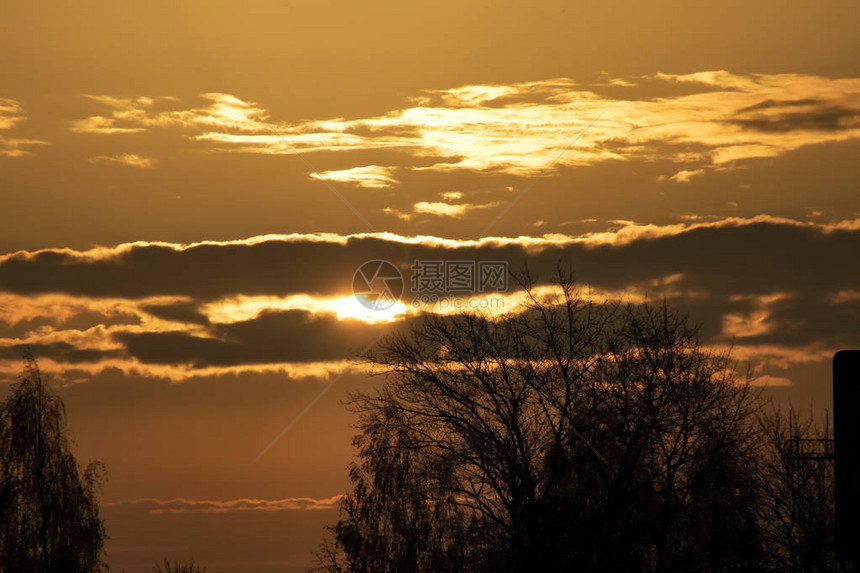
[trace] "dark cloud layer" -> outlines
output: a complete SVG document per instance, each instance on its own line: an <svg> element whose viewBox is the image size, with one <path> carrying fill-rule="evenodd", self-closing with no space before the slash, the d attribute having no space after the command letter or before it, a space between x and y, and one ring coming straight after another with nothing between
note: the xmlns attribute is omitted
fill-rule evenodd
<svg viewBox="0 0 860 573"><path fill-rule="evenodd" d="M371 325L355 320L338 320L332 313L262 306L260 314L228 315L212 323L203 304L242 295L288 296L297 294L335 296L349 295L354 271L366 260L387 259L399 266L408 286L404 300L408 305L410 268L415 260L506 261L513 272L527 267L542 285L552 280L558 266L571 269L579 283L613 295L669 299L703 324L705 340L790 348L810 347L842 348L860 345L860 268L853 261L860 248L860 232L852 221L827 226L761 218L672 227L626 227L615 234L584 237L575 241L560 238L454 242L431 239L412 242L391 237L359 236L341 240L298 237L180 247L141 244L92 255L60 250L16 255L0 262L0 290L24 296L49 293L129 299L168 295L185 297L179 302L143 302L139 312L177 324L152 327L139 320L120 321L102 332L86 331L87 344L101 349L78 347L80 336L63 337L64 325L55 325L57 336L33 347L37 355L71 365L114 359L133 359L139 364L177 366L193 369L324 362L352 358L387 328L384 324ZM18 358L25 342L21 337L0 345L0 359Z"/></svg>
<svg viewBox="0 0 860 573"><path fill-rule="evenodd" d="M784 113L772 116L756 117L734 120L733 123L744 128L767 132L786 132L798 130L835 131L854 128L860 115L857 110L836 106L832 106L801 112ZM764 104L759 104L747 109L755 109Z"/></svg>
<svg viewBox="0 0 860 573"><path fill-rule="evenodd" d="M429 244L407 244L375 237L353 237L343 242L274 239L254 244L211 244L178 248L153 245L136 245L102 260L89 260L73 252L54 250L41 251L26 257L20 254L0 262L0 290L20 294L63 293L82 296L139 298L162 295L186 296L202 301L240 294L286 296L292 294L334 295L348 293L354 272L365 261L384 258L398 265L407 277L413 260L506 260L513 271L527 265L541 279L548 280L560 262L573 269L581 281L603 288L621 288L683 272L686 286L723 294L764 293L787 289L811 293L832 292L860 285L860 267L852 263L856 252L860 252L860 232L784 222L750 220L746 223L691 227L685 230L641 232L639 238L618 244L600 244L599 240L568 243L543 242L538 250L518 244L462 244L454 248ZM159 316L193 312L193 307L151 308Z"/></svg>
<svg viewBox="0 0 860 573"><path fill-rule="evenodd" d="M19 360L28 349L36 356L70 364L88 363L110 358L122 357L123 352L115 350L103 350L78 348L72 344L65 342L56 342L47 344L17 344L0 346L0 360Z"/></svg>
<svg viewBox="0 0 860 573"><path fill-rule="evenodd" d="M317 317L306 311L265 312L255 319L226 324L215 325L212 330L212 337L200 337L183 332L119 333L114 337L124 344L129 354L145 364L189 364L196 368L215 366L233 366L256 364L337 360L354 357L378 335L384 327L358 324L354 321L342 322L331 316Z"/></svg>
<svg viewBox="0 0 860 573"><path fill-rule="evenodd" d="M199 310L199 306L196 303L184 301L170 304L157 304L145 305L141 307L142 310L156 317L167 320L186 323L206 325L209 324L209 319Z"/></svg>

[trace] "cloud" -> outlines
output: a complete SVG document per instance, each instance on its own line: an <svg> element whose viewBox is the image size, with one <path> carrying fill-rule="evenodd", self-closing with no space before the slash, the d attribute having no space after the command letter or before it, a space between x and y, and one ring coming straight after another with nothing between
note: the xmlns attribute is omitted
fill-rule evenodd
<svg viewBox="0 0 860 573"><path fill-rule="evenodd" d="M705 169L695 169L693 170L683 170L679 171L667 179L680 183L688 183L693 177L701 175L707 172Z"/></svg>
<svg viewBox="0 0 860 573"><path fill-rule="evenodd" d="M280 312L266 312L250 320L213 325L206 336L197 336L183 331L161 332L137 332L117 331L112 337L124 346L130 356L145 364L189 364L195 369L211 367L238 366L252 364L268 364L330 361L353 358L377 336L383 331L385 327L343 322L332 316L315 316L305 311L293 310Z"/></svg>
<svg viewBox="0 0 860 573"><path fill-rule="evenodd" d="M103 95L86 95L88 99L110 110L109 114L92 116L70 122L70 130L74 133L84 133L106 135L137 133L155 128L213 129L244 131L259 131L267 129L267 112L253 103L243 101L229 94L215 93L205 93L200 96L209 103L206 107L183 109L178 105L178 99L173 97L153 97L121 98Z"/></svg>
<svg viewBox="0 0 860 573"><path fill-rule="evenodd" d="M328 498L316 498L304 497L273 500L247 498L230 500L192 500L181 498L166 499L144 498L102 503L104 507L136 506L144 508L153 514L174 513L218 513L262 511L266 512L287 511L302 511L328 509L333 509L339 506L342 495L336 495Z"/></svg>
<svg viewBox="0 0 860 573"><path fill-rule="evenodd" d="M801 74L766 74L736 75L722 70L681 75L665 74L585 85L568 78L506 84L481 84L426 91L411 99L412 106L365 118L328 118L293 123L271 120L265 107L229 94L210 93L201 95L209 104L202 107L184 107L179 101L149 98L123 99L90 96L110 112L73 122L73 131L107 134L179 126L194 140L209 145L213 151L273 154L348 151L374 151L400 154L400 169L443 172L462 171L532 177L549 168L553 171L611 161L667 161L678 165L675 175L664 174L663 179L678 182L751 159L777 157L804 146L860 138L860 78L837 79ZM390 166L371 165L318 173L314 178L374 187L391 185ZM667 94L660 97L639 96L640 83L666 85ZM615 97L604 93L607 85L615 90Z"/></svg>
<svg viewBox="0 0 860 573"><path fill-rule="evenodd" d="M106 350L83 348L79 348L69 342L55 342L48 344L15 344L7 346L0 346L0 360L9 361L20 361L26 349L30 350L38 357L68 364L90 363L121 356L123 353L119 350Z"/></svg>
<svg viewBox="0 0 860 573"><path fill-rule="evenodd" d="M613 232L533 237L489 237L479 240L457 240L425 236L407 237L385 233L348 235L327 234L266 236L240 240L185 244L140 242L88 250L56 249L14 253L0 258L0 373L14 377L22 344L37 345L51 371L73 368L91 373L107 368L179 380L194 376L232 372L280 372L292 376L326 376L348 366L350 359L389 325L339 319L338 301L350 294L354 273L367 260L386 259L400 269L406 289L402 302L410 309L393 327L399 328L413 317L410 274L415 261L503 261L510 270L521 270L526 263L545 289L558 264L569 265L586 294L598 302L620 300L635 303L665 297L705 325L703 340L724 346L734 339L736 357L760 359L775 368L824 359L839 349L856 345L860 320L860 267L849 264L860 250L860 220L819 223L763 216L686 222L672 225L640 225L626 220ZM508 293L463 294L474 299L492 295L505 301L501 313L517 311L519 295L512 280ZM466 306L419 306L420 311L445 313L471 309Z"/></svg>
<svg viewBox="0 0 860 573"><path fill-rule="evenodd" d="M398 183L398 181L392 177L393 169L391 168L374 165L358 167L349 169L336 171L327 171L310 174L312 178L319 180L349 183L362 187L371 188L386 188Z"/></svg>
<svg viewBox="0 0 860 573"><path fill-rule="evenodd" d="M540 274L551 274L559 260L566 260L594 283L612 289L681 272L712 290L736 288L728 294L772 293L774 284L801 286L814 285L834 292L857 287L860 276L853 266L836 266L836 261L849 260L860 239L860 221L854 219L822 224L765 216L663 225L641 225L627 221L614 231L578 235L547 235L540 237L489 237L478 240L457 240L426 236L407 237L389 233L268 235L242 240L193 243L136 242L88 250L48 249L13 253L0 258L0 290L25 295L55 293L102 298L190 297L199 301L213 301L234 295L287 297L293 295L336 297L350 290L354 271L366 260L388 259L407 272L414 259L504 260L516 269L526 261Z"/></svg>
<svg viewBox="0 0 860 573"><path fill-rule="evenodd" d="M9 129L25 119L22 106L15 100L0 98L0 129Z"/></svg>
<svg viewBox="0 0 860 573"><path fill-rule="evenodd" d="M123 154L112 156L98 156L90 158L88 162L95 164L116 164L140 168L153 168L157 160L151 158L147 158L136 154L123 153Z"/></svg>
<svg viewBox="0 0 860 573"><path fill-rule="evenodd" d="M769 375L762 375L755 378L751 381L752 385L759 386L767 386L771 387L778 386L792 386L794 383L788 378Z"/></svg>
<svg viewBox="0 0 860 573"><path fill-rule="evenodd" d="M44 145L48 142L32 139L14 138L10 138L0 135L0 157L19 158L26 157L34 154L26 148L35 145ZM0 98L0 130L9 130L15 127L26 119L23 108L20 103L12 99Z"/></svg>
<svg viewBox="0 0 860 573"><path fill-rule="evenodd" d="M11 139L0 136L0 156L15 158L20 158L34 155L34 153L25 148L34 145L44 145L48 142L37 140L23 139L13 138Z"/></svg>
<svg viewBox="0 0 860 573"><path fill-rule="evenodd" d="M98 116L72 121L70 129L73 133L113 134L128 133L136 133L145 131L143 127L116 127L116 118Z"/></svg>
<svg viewBox="0 0 860 573"><path fill-rule="evenodd" d="M210 323L210 318L200 311L200 306L190 301L178 301L165 304L147 304L141 305L140 309L145 312L155 317L174 322L207 325Z"/></svg>
<svg viewBox="0 0 860 573"><path fill-rule="evenodd" d="M838 106L826 107L817 102L798 106L790 106L796 109L789 112L783 111L776 113L762 112L758 114L752 114L748 117L732 121L738 125L745 128L758 131L782 133L801 130L814 131L838 131L857 127L860 123L860 111Z"/></svg>
<svg viewBox="0 0 860 573"><path fill-rule="evenodd" d="M0 380L14 380L20 367L21 354L28 345L37 355L44 370L63 380L82 377L69 371L87 372L90 376L109 369L178 381L201 375L250 372L276 372L292 378L325 378L344 369L364 336L352 321L340 328L336 320L336 299L318 301L309 296L251 298L240 296L228 297L206 305L178 297L151 297L139 300L83 297L54 294L23 296L0 293ZM174 350L175 361L165 359L166 354L147 350L147 341L177 339L183 346ZM300 331L306 323L317 324L307 330L319 333L314 343ZM273 320L270 314L295 312L294 320ZM209 352L225 351L221 358L212 359ZM134 339L133 352L123 343ZM333 358L316 360L313 355ZM261 354L270 358L260 360Z"/></svg>
<svg viewBox="0 0 860 573"><path fill-rule="evenodd" d="M390 207L383 208L384 213L396 216L402 220L409 221L413 218L415 214L419 214L443 217L460 218L473 211L496 207L500 205L500 202L493 202L481 204L461 203L453 203L441 201L420 201L413 204L411 212L406 212ZM462 199L464 193L458 192L446 192L441 194L443 198L449 201Z"/></svg>
<svg viewBox="0 0 860 573"><path fill-rule="evenodd" d="M736 313L731 313L723 316L723 335L730 338L742 338L746 337L759 336L773 331L775 326L767 322L771 314L765 310L756 310L746 314Z"/></svg>
<svg viewBox="0 0 860 573"><path fill-rule="evenodd" d="M852 302L860 300L860 290L854 289L847 289L838 292L833 295L832 301L837 304L848 302Z"/></svg>
<svg viewBox="0 0 860 573"><path fill-rule="evenodd" d="M418 202L413 205L413 211L417 213L459 218L471 211L499 206L498 202L483 204L470 204L466 203L460 204L454 204L443 202Z"/></svg>
<svg viewBox="0 0 860 573"><path fill-rule="evenodd" d="M135 133L144 131L148 121L145 108L152 106L154 102L153 98L141 97L132 99L128 98L120 98L102 95L91 95L85 97L112 110L109 116L94 116L70 122L70 130L74 133L115 134ZM128 125L121 127L120 123Z"/></svg>
<svg viewBox="0 0 860 573"><path fill-rule="evenodd" d="M49 376L54 385L63 386L86 382L107 374L113 375L120 373L124 375L179 383L216 377L227 377L240 378L253 375L275 376L284 381L299 381L305 383L325 382L357 366L352 359L321 362L307 362L295 363L283 362L271 364L246 364L235 366L196 367L185 364L144 364L124 355L110 357L103 355L100 359L70 363L58 357L43 358L37 354L41 371ZM17 380L21 370L21 354L0 360L0 383L12 383Z"/></svg>

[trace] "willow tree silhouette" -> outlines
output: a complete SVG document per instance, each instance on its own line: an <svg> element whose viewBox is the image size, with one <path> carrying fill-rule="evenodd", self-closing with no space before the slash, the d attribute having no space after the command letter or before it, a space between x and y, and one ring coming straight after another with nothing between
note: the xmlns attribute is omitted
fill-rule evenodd
<svg viewBox="0 0 860 573"><path fill-rule="evenodd" d="M0 406L0 571L7 573L52 572L59 573L80 573L103 570L102 553L106 536L103 524L99 517L96 489L103 480L104 468L100 462L92 462L82 473L71 451L66 427L64 406L60 398L48 388L31 353L26 351L24 361L24 371L5 403Z"/></svg>
<svg viewBox="0 0 860 573"><path fill-rule="evenodd" d="M529 296L526 312L495 318L467 315L428 317L409 332L392 335L367 359L386 380L380 390L354 396L351 405L359 414L359 461L349 467L353 490L342 500L340 521L331 528L332 538L318 555L325 570L359 572L491 571L502 572L555 571L750 571L762 561L755 502L756 395L745 378L738 379L729 357L700 346L697 328L667 306L598 304L577 295L570 280L561 276L559 299L545 300L536 295L527 276L521 280Z"/></svg>

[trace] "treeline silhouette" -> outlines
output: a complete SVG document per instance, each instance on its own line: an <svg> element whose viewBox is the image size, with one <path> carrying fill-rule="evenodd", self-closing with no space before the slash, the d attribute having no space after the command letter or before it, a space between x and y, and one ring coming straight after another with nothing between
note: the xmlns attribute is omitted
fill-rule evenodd
<svg viewBox="0 0 860 573"><path fill-rule="evenodd" d="M665 304L604 304L577 295L571 280L560 273L561 299L547 300L537 295L528 276L520 277L528 296L527 311L493 319L474 315L428 316L410 331L392 335L367 356L368 364L387 378L379 390L353 395L349 405L359 416L358 460L350 465L351 492L341 500L340 517L318 554L322 571L363 573L484 572L818 572L843 570L834 553L834 497L832 460L802 458L791 444L825 437L810 420L791 423L740 373L729 355L701 344L698 327Z"/></svg>
<svg viewBox="0 0 860 573"><path fill-rule="evenodd" d="M353 489L341 501L340 516L317 555L323 571L364 573L527 572L821 572L846 570L834 555L833 461L826 456L802 455L800 445L830 439L808 419L797 421L769 405L727 354L701 344L698 327L667 305L600 303L578 296L570 279L559 276L560 299L541 299L526 275L520 280L528 295L526 311L492 318L473 315L427 316L408 331L392 335L367 356L368 363L387 380L377 391L354 395L350 403L359 418L358 460L348 468ZM0 573L81 573L107 570L104 555L105 531L95 495L106 474L98 461L81 470L71 453L62 401L47 386L31 353L26 353L24 373L0 408ZM157 573L202 573L194 562L165 561L154 566Z"/></svg>

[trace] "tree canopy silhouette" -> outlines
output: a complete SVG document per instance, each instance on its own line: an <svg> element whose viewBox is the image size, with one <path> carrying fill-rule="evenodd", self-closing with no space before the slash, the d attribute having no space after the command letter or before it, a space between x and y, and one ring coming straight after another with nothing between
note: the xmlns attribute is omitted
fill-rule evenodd
<svg viewBox="0 0 860 573"><path fill-rule="evenodd" d="M23 374L8 398L0 407L0 571L8 573L50 572L57 573L78 573L98 571L103 568L102 550L106 536L103 524L99 517L96 489L103 479L104 467L100 462L90 463L82 473L71 451L66 425L64 406L60 398L48 388L31 353L26 351Z"/></svg>
<svg viewBox="0 0 860 573"><path fill-rule="evenodd" d="M361 572L487 571L749 571L762 563L755 499L757 432L754 415L760 403L747 378L737 375L728 355L707 349L699 342L698 329L666 305L602 305L577 295L570 280L560 278L560 297L551 301L535 295L527 276L522 282L529 295L526 311L497 318L473 315L429 316L409 332L392 335L367 359L387 379L379 391L355 395L350 403L359 414L358 461L349 467L353 490L342 500L340 521L331 528L334 537L319 554L325 570Z"/></svg>

